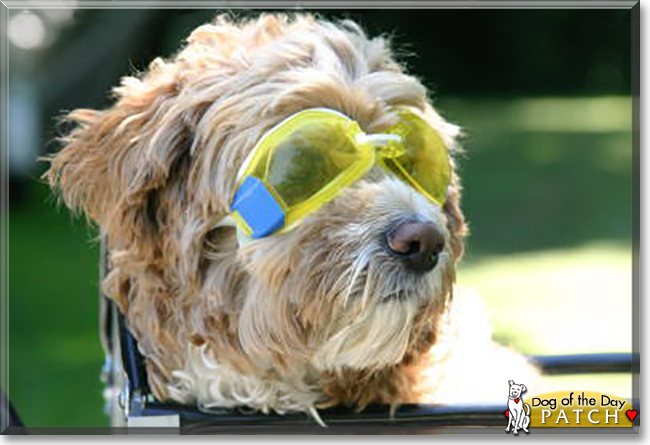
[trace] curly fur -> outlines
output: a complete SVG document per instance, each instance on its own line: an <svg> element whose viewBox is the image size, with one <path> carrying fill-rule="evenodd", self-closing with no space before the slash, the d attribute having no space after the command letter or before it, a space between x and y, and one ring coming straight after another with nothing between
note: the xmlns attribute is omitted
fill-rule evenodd
<svg viewBox="0 0 650 445"><path fill-rule="evenodd" d="M262 15L256 19L234 22L224 16L193 31L185 46L170 62L156 58L142 76L124 78L114 92L117 102L105 111L77 110L66 117L76 128L63 138L64 149L53 157L47 177L69 206L85 213L107 237L112 269L102 287L124 313L146 359L150 386L158 399L197 404L203 408L246 406L265 411L301 411L342 403L362 408L371 402L395 404L435 397L437 382L422 391L423 371L445 361L432 362L431 347L437 344L450 306L456 265L462 254L466 226L459 206L461 185L455 173L442 209L378 167L293 229L238 248L234 229L216 225L229 211L237 169L264 133L291 114L314 106L335 109L356 120L367 133L381 132L397 121L389 107L411 107L439 131L452 156L456 151L457 127L444 121L432 107L422 84L395 61L385 38L368 38L354 22L331 23L309 16ZM435 222L445 236L446 246L436 270L423 276L408 273L382 247L380 240L388 225L412 215Z"/></svg>

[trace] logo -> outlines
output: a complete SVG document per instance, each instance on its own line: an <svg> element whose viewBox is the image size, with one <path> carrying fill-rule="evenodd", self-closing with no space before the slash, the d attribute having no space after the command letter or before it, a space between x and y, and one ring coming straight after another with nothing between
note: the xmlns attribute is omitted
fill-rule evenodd
<svg viewBox="0 0 650 445"><path fill-rule="evenodd" d="M517 435L520 429L529 434L528 428L530 421L530 406L523 401L522 395L527 389L524 384L515 384L514 380L509 380L509 387L508 400L507 404L508 408L505 412L508 419L508 424L505 430L506 432L510 432L512 430L513 435Z"/></svg>
<svg viewBox="0 0 650 445"><path fill-rule="evenodd" d="M634 420L638 419L639 411L633 407L632 401L625 398L605 393L583 390L577 391L562 391L538 395L527 400L531 406L531 426L536 427L630 427L634 426Z"/></svg>
<svg viewBox="0 0 650 445"><path fill-rule="evenodd" d="M561 391L531 396L524 400L523 393L527 392L527 387L510 380L507 405L507 409L504 413L509 422L505 430L516 435L521 431L529 434L529 428L596 427L610 428L615 427L631 427L639 425L639 410L634 408L631 400L605 393L585 390L577 391Z"/></svg>

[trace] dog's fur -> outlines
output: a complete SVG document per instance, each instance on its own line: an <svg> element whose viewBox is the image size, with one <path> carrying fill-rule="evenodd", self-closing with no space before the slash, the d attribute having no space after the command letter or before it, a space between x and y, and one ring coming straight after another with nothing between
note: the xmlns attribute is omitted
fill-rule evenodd
<svg viewBox="0 0 650 445"><path fill-rule="evenodd" d="M106 234L112 268L102 287L124 313L146 359L150 387L158 399L198 405L202 408L246 406L265 411L303 411L343 403L362 408L368 404L462 400L473 385L451 385L460 376L488 372L482 364L489 350L505 354L489 342L489 330L472 337L477 325L449 321L456 264L462 256L466 225L459 206L461 189L458 176L454 173L444 206L438 206L378 166L292 230L238 247L234 229L216 225L229 211L237 169L264 133L291 114L312 107L334 108L358 122L366 133L382 132L398 119L389 107L410 107L426 119L440 134L452 157L457 151L457 127L446 122L430 105L425 87L394 60L385 38L370 39L350 20L335 24L309 16L264 15L237 23L224 16L193 31L184 49L170 61L154 60L143 76L123 78L113 107L103 111L76 110L67 117L77 127L63 138L64 149L54 157L47 176L70 207L82 210ZM436 269L425 275L410 274L399 261L387 254L381 240L387 230L399 220L414 217L434 222L447 240ZM525 360L512 356L518 368L528 370ZM452 351L467 351L454 360ZM448 372L447 362L459 369Z"/></svg>
<svg viewBox="0 0 650 445"><path fill-rule="evenodd" d="M528 426L530 422L530 406L523 402L522 394L528 390L524 384L515 384L513 380L509 380L508 411L508 425L504 431L509 432L512 425L513 434L517 435L519 429L521 429L528 434Z"/></svg>

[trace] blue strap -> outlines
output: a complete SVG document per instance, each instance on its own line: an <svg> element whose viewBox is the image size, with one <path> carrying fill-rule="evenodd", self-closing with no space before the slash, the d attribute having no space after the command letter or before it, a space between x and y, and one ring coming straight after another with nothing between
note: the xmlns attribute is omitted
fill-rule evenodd
<svg viewBox="0 0 650 445"><path fill-rule="evenodd" d="M247 176L242 184L236 192L231 207L231 211L237 211L242 218L253 232L251 237L255 239L267 236L284 226L285 220L285 214L280 205L269 191L261 180L252 176Z"/></svg>

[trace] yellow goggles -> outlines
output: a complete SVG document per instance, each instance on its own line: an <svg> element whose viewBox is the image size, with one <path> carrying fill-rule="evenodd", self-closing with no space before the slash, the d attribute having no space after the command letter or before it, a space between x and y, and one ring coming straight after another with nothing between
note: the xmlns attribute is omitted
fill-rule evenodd
<svg viewBox="0 0 650 445"><path fill-rule="evenodd" d="M247 237L261 238L294 225L307 215L333 199L340 191L366 174L376 162L437 204L443 205L451 176L448 152L438 133L421 117L407 109L395 109L401 120L385 133L368 135L361 130L357 122L336 111L322 108L313 108L294 114L265 134L245 161L237 176L236 191L231 207L233 220Z"/></svg>

